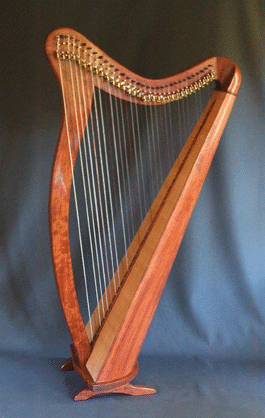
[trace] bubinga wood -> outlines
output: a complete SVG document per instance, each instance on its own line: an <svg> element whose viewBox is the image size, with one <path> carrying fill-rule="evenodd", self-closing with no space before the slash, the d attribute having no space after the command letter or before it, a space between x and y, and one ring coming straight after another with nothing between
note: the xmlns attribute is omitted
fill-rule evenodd
<svg viewBox="0 0 265 418"><path fill-rule="evenodd" d="M84 400L100 393L124 393L132 395L141 395L155 393L155 389L141 386L134 386L129 383L137 374L137 358L186 228L219 141L237 95L241 80L240 71L233 62L224 58L215 57L177 75L160 80L148 80L129 71L114 61L88 41L84 36L70 29L58 29L49 35L46 42L46 52L50 63L60 85L63 97L64 113L53 165L50 194L50 235L55 276L60 299L73 344L71 348L71 357L62 367L62 371L75 370L85 382L86 386L75 396L75 400ZM144 237L139 245L135 237L128 248L127 255L130 266L101 322L96 319L104 314L105 302L104 294L92 315L93 321L96 325L94 334L89 326L84 324L76 294L69 241L69 209L74 165L86 126L83 122L90 114L95 86L105 91L109 94L124 100L144 106L161 106L165 103L183 99L190 94L194 94L213 79L217 80L218 85L188 138L139 229ZM80 88L77 78L69 77L68 66L81 69L83 86L86 92L86 97L81 96L77 113L73 93ZM105 295L113 293L114 285L113 278L105 291ZM154 214L151 224L148 220L150 213Z"/></svg>

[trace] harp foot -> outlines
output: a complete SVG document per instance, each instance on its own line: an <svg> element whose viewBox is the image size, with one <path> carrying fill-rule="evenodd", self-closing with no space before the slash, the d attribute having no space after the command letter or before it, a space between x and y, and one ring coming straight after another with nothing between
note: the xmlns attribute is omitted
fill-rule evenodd
<svg viewBox="0 0 265 418"><path fill-rule="evenodd" d="M147 386L133 385L129 383L128 383L121 386L102 390L98 389L95 391L89 389L85 387L83 387L76 395L75 393L74 400L77 401L81 401L86 400L92 397L104 394L113 394L111 393L125 394L133 396L140 396L154 394L156 393L156 390L152 388Z"/></svg>
<svg viewBox="0 0 265 418"><path fill-rule="evenodd" d="M74 351L72 345L71 347L72 357L67 360L63 363L61 367L61 371L70 371L75 370L80 376L84 381L86 385L82 388L75 394L73 399L76 401L86 400L92 397L107 394L117 393L118 394L125 394L133 396L139 396L155 394L156 390L153 388L148 386L134 385L130 383L136 376L138 371L138 366L137 362L129 374L124 376L118 380L114 380L103 382L97 382L93 381L93 380L85 367L77 363L74 356Z"/></svg>
<svg viewBox="0 0 265 418"><path fill-rule="evenodd" d="M70 358L67 360L61 365L60 370L63 371L73 371L74 369L72 358Z"/></svg>

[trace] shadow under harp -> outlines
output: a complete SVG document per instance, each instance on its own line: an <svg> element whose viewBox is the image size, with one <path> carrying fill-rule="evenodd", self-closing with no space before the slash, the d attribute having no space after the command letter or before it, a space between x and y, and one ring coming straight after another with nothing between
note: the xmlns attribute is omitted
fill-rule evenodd
<svg viewBox="0 0 265 418"><path fill-rule="evenodd" d="M75 400L84 400L97 394L108 393L122 393L140 395L155 393L155 389L129 383L137 374L137 358L209 167L238 92L241 79L239 70L232 61L222 58L211 58L192 68L174 76L157 80L145 79L129 71L110 58L80 34L70 29L59 29L49 34L46 44L47 55L61 88L64 113L52 171L50 197L50 231L54 270L60 299L72 341L71 358L64 363L61 370L76 370L85 382L85 387L75 395Z"/></svg>

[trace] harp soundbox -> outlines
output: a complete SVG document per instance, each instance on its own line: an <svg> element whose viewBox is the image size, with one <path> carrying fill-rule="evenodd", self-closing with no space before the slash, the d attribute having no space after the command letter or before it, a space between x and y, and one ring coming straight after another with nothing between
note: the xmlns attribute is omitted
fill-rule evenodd
<svg viewBox="0 0 265 418"><path fill-rule="evenodd" d="M54 270L59 296L72 341L71 358L63 364L62 371L75 370L85 382L85 387L75 395L75 400L84 400L101 393L122 393L140 395L156 393L155 389L130 383L137 373L137 358L209 167L235 100L241 81L240 72L234 63L227 59L215 57L177 75L163 79L151 80L136 75L114 61L80 34L70 29L58 29L49 34L46 43L47 56L60 85L63 103L63 118L52 171L49 208L50 212L50 233Z"/></svg>

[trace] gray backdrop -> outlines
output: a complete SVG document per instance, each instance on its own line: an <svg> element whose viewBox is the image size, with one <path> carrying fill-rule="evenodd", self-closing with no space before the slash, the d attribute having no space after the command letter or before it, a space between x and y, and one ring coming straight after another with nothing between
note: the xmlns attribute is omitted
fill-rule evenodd
<svg viewBox="0 0 265 418"><path fill-rule="evenodd" d="M119 0L54 0L6 1L1 5L1 113L0 117L1 147L1 199L0 246L1 338L0 417L144 417L181 417L186 418L227 417L265 417L265 353L265 302L265 225L264 116L265 66L264 47L265 3L261 0L185 0ZM156 396L144 398L132 398L124 396L108 396L76 405L68 395L83 383L73 373L61 374L58 370L61 360L69 355L70 339L60 307L53 275L48 229L48 201L50 172L61 120L62 108L59 88L44 54L45 37L50 31L60 27L70 27L79 31L110 56L129 69L150 79L170 76L211 56L220 55L233 59L241 69L243 80L239 95L202 191L140 355L140 370L135 382L152 385L159 391Z"/></svg>

